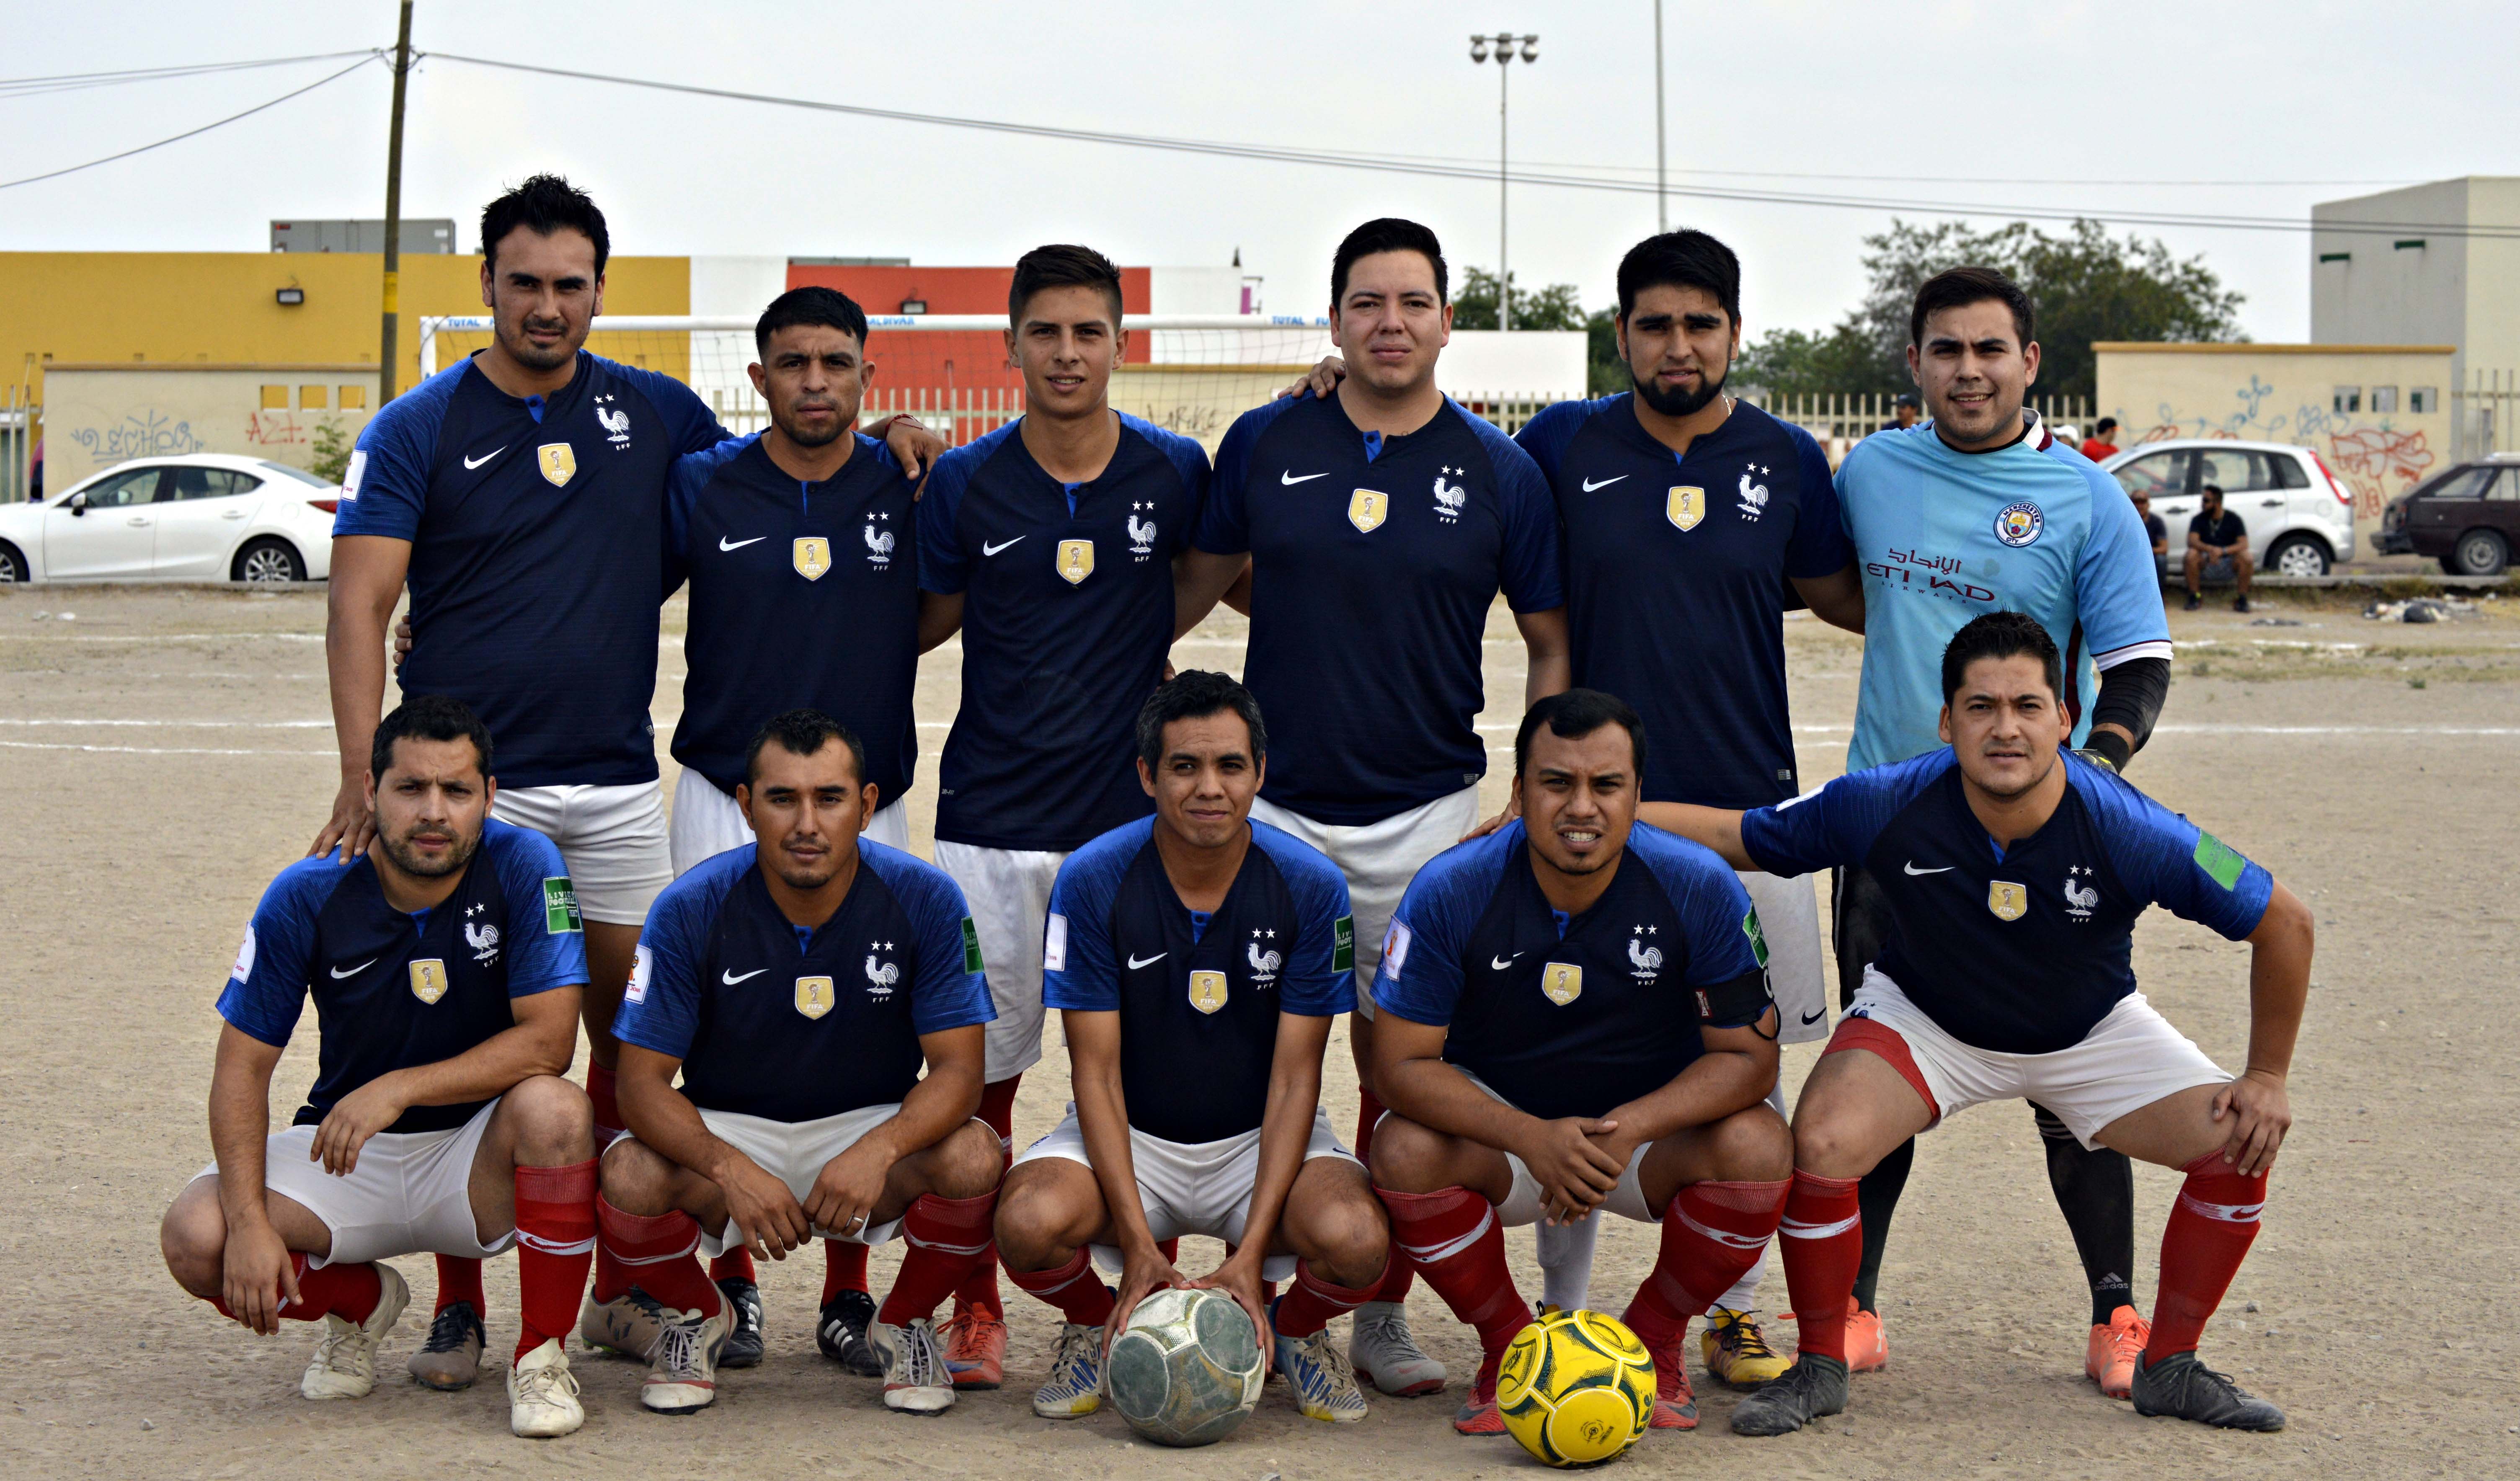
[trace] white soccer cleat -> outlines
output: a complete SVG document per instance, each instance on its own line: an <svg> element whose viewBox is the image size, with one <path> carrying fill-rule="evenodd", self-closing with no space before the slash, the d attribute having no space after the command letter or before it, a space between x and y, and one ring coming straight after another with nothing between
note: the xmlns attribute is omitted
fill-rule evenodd
<svg viewBox="0 0 2520 1481"><path fill-rule="evenodd" d="M1105 1327L1085 1326L1070 1323L1062 1326L1050 1373L1031 1401L1034 1414L1045 1418L1073 1418L1090 1414L1099 1410L1102 1385L1102 1357Z"/></svg>
<svg viewBox="0 0 2520 1481"><path fill-rule="evenodd" d="M590 1294L582 1309L578 1334L585 1346L605 1354L646 1359L670 1311L643 1290L633 1286L611 1301L599 1303Z"/></svg>
<svg viewBox="0 0 2520 1481"><path fill-rule="evenodd" d="M1356 1309L1347 1356L1355 1371L1368 1377L1383 1393L1396 1396L1418 1396L1441 1391L1449 1377L1445 1366L1422 1351L1416 1342L1408 1324L1404 1306L1394 1303L1369 1303Z"/></svg>
<svg viewBox="0 0 2520 1481"><path fill-rule="evenodd" d="M354 1324L330 1313L323 1318L324 1331L302 1376L299 1390L305 1399L317 1401L358 1399L369 1395L376 1386L376 1359L382 1338L393 1326L410 1299L407 1283L391 1266L380 1262L375 1265L382 1285L378 1302L365 1324Z"/></svg>
<svg viewBox="0 0 2520 1481"><path fill-rule="evenodd" d="M953 1377L936 1341L931 1319L922 1317L898 1327L878 1321L869 1324L868 1342L883 1363L883 1403L889 1410L930 1415L951 1407L955 1401Z"/></svg>
<svg viewBox="0 0 2520 1481"><path fill-rule="evenodd" d="M704 1317L696 1311L662 1310L663 1321L650 1348L651 1369L641 1388L641 1404L652 1412L669 1414L691 1414L710 1406L716 1398L715 1372L724 1349L735 1327L736 1310L733 1303L722 1299L718 1313Z"/></svg>
<svg viewBox="0 0 2520 1481"><path fill-rule="evenodd" d="M1292 1388L1301 1414L1308 1418L1336 1423L1356 1422L1365 1418L1370 1409L1351 1366L1324 1329L1299 1338L1275 1335L1276 1368Z"/></svg>
<svg viewBox="0 0 2520 1481"><path fill-rule="evenodd" d="M562 1341L551 1338L516 1361L508 1374L512 1433L523 1438L552 1438L571 1434L583 1426L586 1417L579 1397L579 1386L569 1368Z"/></svg>

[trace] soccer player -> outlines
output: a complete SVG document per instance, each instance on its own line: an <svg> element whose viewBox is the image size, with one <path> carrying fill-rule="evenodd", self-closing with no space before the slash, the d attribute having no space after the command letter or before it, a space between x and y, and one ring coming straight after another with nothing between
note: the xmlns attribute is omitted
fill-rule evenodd
<svg viewBox="0 0 2520 1481"><path fill-rule="evenodd" d="M1434 371L1451 327L1447 268L1435 234L1415 222L1384 217L1355 228L1336 248L1331 269L1331 332L1349 372L1333 393L1282 399L1240 417L1220 447L1215 487L1185 566L1180 633L1194 625L1248 567L1251 621L1244 679L1279 730L1280 752L1253 813L1328 854L1346 875L1357 918L1360 984L1369 982L1391 912L1418 867L1472 830L1488 753L1474 722L1484 703L1483 640L1489 610L1502 588L1526 648L1526 702L1568 687L1567 629L1555 513L1545 478L1520 447L1438 389ZM1447 1374L1411 1337L1402 1305L1412 1277L1403 1263L1352 1325L1351 1361L1387 1394L1439 1391ZM1356 1145L1365 1156L1383 1107L1373 1073L1372 994L1361 985L1349 1028L1363 1095Z"/></svg>
<svg viewBox="0 0 2520 1481"><path fill-rule="evenodd" d="M1268 735L1249 692L1222 674L1190 670L1155 691L1137 716L1140 781L1156 813L1108 832L1069 856L1054 885L1044 965L1047 1003L1062 1011L1075 1098L1063 1122L1024 1152L1008 1176L996 1233L1012 1278L1066 1317L1051 1374L1032 1402L1043 1417L1077 1417L1098 1409L1103 1355L1142 1298L1160 1286L1194 1285L1226 1290L1247 1310L1305 1416L1338 1423L1363 1419L1368 1406L1325 1324L1372 1296L1385 1267L1390 1234L1360 1163L1337 1142L1317 1100L1330 1021L1352 1006L1353 935L1345 884L1335 866L1312 847L1249 815L1267 767ZM1223 1238L1232 1250L1224 1265L1200 1281L1186 1280L1159 1244L1189 1233ZM1122 1273L1116 1297L1089 1263L1088 1246ZM1294 1289L1269 1303L1262 1286L1292 1275Z"/></svg>
<svg viewBox="0 0 2520 1481"><path fill-rule="evenodd" d="M734 1321L733 1306L693 1255L743 1243L758 1257L778 1258L818 1236L875 1245L902 1234L910 1250L868 1340L883 1360L883 1403L893 1410L934 1414L956 1398L931 1327L932 1310L985 1254L1003 1152L993 1132L975 1120L989 998L962 892L933 865L860 835L878 803L860 740L826 715L801 709L772 718L751 743L738 802L757 841L714 857L669 885L651 915L620 1018L622 1103L631 1131L604 1155L593 1325L616 1348L647 1351L652 1366L640 1398L650 1411L687 1414L714 1402L716 1365Z"/></svg>
<svg viewBox="0 0 2520 1481"><path fill-rule="evenodd" d="M1022 1073L1041 1057L1043 939L1050 893L1067 853L1149 810L1131 771L1132 717L1161 679L1175 627L1177 563L1207 489L1208 462L1198 443L1110 408L1109 378L1126 351L1119 270L1091 247L1056 244L1025 252L1012 273L1007 351L1025 379L1025 415L938 460L918 511L920 588L937 599L922 607L921 650L962 631L961 703L939 762L935 859L971 900L998 1017L988 1033L987 1084L979 1114L1012 1145L1012 1109ZM999 1385L1007 1334L992 1264L958 1295L947 1355L963 1387Z"/></svg>
<svg viewBox="0 0 2520 1481"><path fill-rule="evenodd" d="M1514 739L1518 818L1437 858L1417 875L1395 915L1377 977L1376 1082L1393 1106L1376 1135L1372 1170L1401 1250L1460 1319L1477 1328L1484 1361L1453 1425L1462 1434L1503 1433L1495 1392L1503 1351L1531 1316L1506 1265L1501 1226L1579 1219L1599 1208L1661 1227L1660 1255L1624 1318L1653 1355L1658 1380L1653 1428L1694 1428L1698 1418L1681 1349L1687 1325L1761 1257L1787 1194L1791 1144L1784 1120L1765 1100L1777 1077L1778 1029L1756 912L1737 877L1702 848L1636 823L1646 735L1636 712L1616 696L1579 688L1536 702Z"/></svg>
<svg viewBox="0 0 2520 1481"><path fill-rule="evenodd" d="M428 696L401 704L375 727L361 813L374 821L364 849L351 860L314 855L282 871L259 903L217 1009L223 1020L208 1104L215 1162L188 1185L163 1217L160 1246L178 1284L263 1335L287 1318L322 1323L323 1333L299 1386L307 1400L358 1399L374 1390L377 1349L409 1301L405 1281L383 1258L427 1250L475 1261L518 1246L522 1328L508 1379L513 1433L535 1438L573 1433L585 1420L563 1347L591 1261L596 1175L590 1103L567 1080L586 971L578 911L558 849L539 833L489 818L495 792L489 733L460 701ZM268 1133L268 1084L311 993L320 1036L317 1080L288 1131Z"/></svg>
<svg viewBox="0 0 2520 1481"><path fill-rule="evenodd" d="M1846 1312L1864 1241L1855 1180L1889 1150L1959 1110L1988 1100L2036 1098L2086 1146L2104 1144L2186 1175L2163 1237L2158 1300L2131 1384L2136 1411L2258 1431L2282 1428L2283 1414L2197 1362L2196 1343L2257 1233L2270 1169L2291 1122L2285 1080L2309 987L2314 923L2306 907L2263 869L2082 756L2060 754L2076 727L2059 649L2036 617L2006 610L1974 618L1954 637L1943 657L1942 749L1910 760L1850 774L1792 803L1746 812L1662 805L1651 812L1743 867L1796 875L1828 865L1867 864L1890 900L1891 937L1803 1090L1795 1119L1796 1169L1783 1222L1785 1270L1802 1327L1797 1365L1734 1410L1733 1429L1756 1436L1787 1432L1847 1404ZM2248 1070L2231 1078L2146 1003L2129 966L2133 923L2153 903L2252 946Z"/></svg>
<svg viewBox="0 0 2520 1481"><path fill-rule="evenodd" d="M2030 300L2014 283L1990 269L1959 267L1924 283L1912 309L1909 361L1932 419L1908 431L1868 436L1849 453L1836 479L1842 516L1864 575L1867 636L1848 771L1858 771L1939 750L1940 671L1945 646L1965 622L1994 609L2027 611L2042 624L2064 655L2063 708L2073 722L2072 742L2096 761L2122 771L2148 737L2168 692L2171 646L2158 576L2139 519L2114 480L2053 438L2023 401L2040 364ZM2118 1150L2083 1144L2033 1096L2052 1189L2077 1245L2092 1300L2085 1369L2105 1394L2124 1398L2145 1335L2127 1281L2134 1258L2132 1164ZM1887 1362L1875 1289L1890 1219L1914 1158L1912 1143L1892 1149L1863 1181L1865 1254L1856 1288L1849 1364L1859 1372ZM1881 882L1858 860L1836 870L1833 918L1842 1008L1852 1002L1885 939L1888 909Z"/></svg>

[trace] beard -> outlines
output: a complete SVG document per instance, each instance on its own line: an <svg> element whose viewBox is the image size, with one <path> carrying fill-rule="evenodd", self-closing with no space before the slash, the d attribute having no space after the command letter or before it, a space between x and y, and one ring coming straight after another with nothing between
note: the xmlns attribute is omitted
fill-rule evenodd
<svg viewBox="0 0 2520 1481"><path fill-rule="evenodd" d="M547 350L537 346L520 330L512 337L503 334L499 337L503 347L518 362L533 370L546 372L556 370L573 361L579 346L563 341Z"/></svg>
<svg viewBox="0 0 2520 1481"><path fill-rule="evenodd" d="M1688 417L1702 409L1722 393L1729 375L1729 365L1725 374L1704 384L1695 392L1662 390L1652 379L1638 377L1631 366L1632 385L1638 398L1660 415L1675 418Z"/></svg>
<svg viewBox="0 0 2520 1481"><path fill-rule="evenodd" d="M775 419L779 429L787 439L801 448L819 448L836 441L854 429L854 418L835 415L828 426L821 427L794 423L788 420Z"/></svg>
<svg viewBox="0 0 2520 1481"><path fill-rule="evenodd" d="M468 865L479 846L480 836L477 832L470 839L459 838L442 859L431 861L411 847L409 833L397 837L381 831L378 836L387 856L400 872L415 878L438 878L461 872Z"/></svg>

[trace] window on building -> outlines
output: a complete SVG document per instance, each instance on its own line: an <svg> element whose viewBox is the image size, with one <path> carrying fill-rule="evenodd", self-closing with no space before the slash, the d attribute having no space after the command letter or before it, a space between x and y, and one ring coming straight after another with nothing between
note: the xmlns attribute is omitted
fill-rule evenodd
<svg viewBox="0 0 2520 1481"><path fill-rule="evenodd" d="M2332 407L2333 412L2340 415L2361 413L2362 408L2362 388L2358 386L2341 386L2334 387Z"/></svg>
<svg viewBox="0 0 2520 1481"><path fill-rule="evenodd" d="M2411 414L2420 415L2430 414L2438 410L2438 388L2430 386L2416 386L2409 391L2408 409Z"/></svg>
<svg viewBox="0 0 2520 1481"><path fill-rule="evenodd" d="M266 410L287 410L289 405L287 385L263 384L260 388L260 408Z"/></svg>
<svg viewBox="0 0 2520 1481"><path fill-rule="evenodd" d="M2393 414L2398 410L2398 387L2394 385L2376 385L2370 388L2370 410L2374 415Z"/></svg>
<svg viewBox="0 0 2520 1481"><path fill-rule="evenodd" d="M325 384L305 384L298 387L299 407L306 410L326 409L329 405L330 387Z"/></svg>
<svg viewBox="0 0 2520 1481"><path fill-rule="evenodd" d="M342 410L364 409L367 387L362 384L343 384L337 387L338 395L337 406Z"/></svg>

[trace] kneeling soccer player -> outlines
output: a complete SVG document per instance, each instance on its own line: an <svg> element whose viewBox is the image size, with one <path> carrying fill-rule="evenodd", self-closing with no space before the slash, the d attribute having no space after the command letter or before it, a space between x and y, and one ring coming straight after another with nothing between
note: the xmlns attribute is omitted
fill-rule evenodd
<svg viewBox="0 0 2520 1481"><path fill-rule="evenodd" d="M1075 1097L1062 1123L1023 1153L1008 1176L996 1233L1011 1279L1066 1316L1052 1372L1032 1403L1043 1417L1076 1417L1097 1410L1107 1344L1143 1297L1162 1286L1195 1285L1227 1291L1245 1307L1307 1417L1337 1422L1363 1419L1368 1406L1326 1322L1368 1301L1386 1267L1390 1235L1361 1165L1336 1140L1317 1102L1330 1019L1352 1008L1353 936L1345 879L1323 853L1248 815L1265 771L1266 733L1255 701L1224 675L1191 670L1157 689L1137 719L1142 781L1156 814L1095 838L1061 865L1052 892L1045 958L1045 1003L1062 1011ZM1229 1258L1205 1280L1187 1280L1157 1245L1191 1233L1224 1239ZM1093 1270L1087 1245L1122 1271L1116 1298ZM1294 1289L1264 1307L1263 1283L1293 1274Z"/></svg>
<svg viewBox="0 0 2520 1481"><path fill-rule="evenodd" d="M1704 848L1635 822L1646 741L1635 710L1609 695L1579 688L1537 701L1521 721L1515 748L1520 819L1432 859L1411 883L1391 925L1376 983L1375 1083L1392 1108L1372 1140L1372 1175L1400 1249L1460 1319L1477 1328L1485 1358L1454 1427L1464 1435L1504 1433L1495 1398L1500 1358L1530 1314L1506 1265L1501 1226L1577 1220L1598 1208L1661 1227L1659 1258L1623 1318L1652 1353L1658 1376L1653 1427L1693 1429L1698 1419L1681 1350L1687 1325L1762 1256L1789 1191L1790 1140L1783 1118L1765 1101L1778 1070L1778 1029L1756 914L1737 875Z"/></svg>
<svg viewBox="0 0 2520 1481"><path fill-rule="evenodd" d="M325 852L287 868L263 895L217 1010L224 1018L208 1106L216 1161L186 1187L162 1220L161 1248L180 1285L265 1335L285 1317L323 1322L325 1332L299 1385L308 1400L357 1399L374 1390L377 1348L409 1300L405 1281L382 1258L421 1251L478 1260L518 1245L522 1327L509 1378L513 1432L529 1438L570 1434L585 1422L562 1344L585 1282L594 1234L593 1112L585 1096L566 1080L587 971L579 920L558 848L540 833L492 820L491 739L471 711L455 699L423 696L386 714L374 734L366 800L377 825L370 846L346 863ZM290 1130L268 1136L268 1083L311 991L320 1030L319 1077Z"/></svg>
<svg viewBox="0 0 2520 1481"><path fill-rule="evenodd" d="M2197 1362L2193 1349L2257 1233L2270 1170L2291 1120L2285 1080L2308 988L2314 926L2308 909L2264 870L2106 771L2061 750L2075 721L2063 703L2058 648L2034 618L2008 610L1977 617L1953 637L1942 658L1944 750L1845 776L1793 802L1743 813L1658 803L1650 811L1744 867L1792 875L1834 865L1866 868L1886 892L1893 931L1802 1093L1795 1118L1796 1173L1782 1227L1785 1271L1802 1328L1797 1365L1736 1408L1732 1424L1742 1434L1782 1434L1846 1407L1845 1316L1863 1246L1857 1181L1890 1150L1958 1110L1994 1100L2030 1099L2053 1111L2086 1147L2104 1145L2186 1173L2163 1239L2157 1305L2131 1389L2137 1412L2258 1431L2281 1428L2283 1414ZM2147 1004L2129 969L2132 925L2151 903L2253 946L2248 1071L2232 1079Z"/></svg>
<svg viewBox="0 0 2520 1481"><path fill-rule="evenodd" d="M878 1245L900 1232L911 1247L868 1338L882 1362L885 1407L924 1414L951 1407L956 1395L930 1323L935 1305L990 1254L989 1223L1005 1155L995 1134L978 1121L984 1028L993 1013L963 892L937 868L859 834L879 804L858 739L824 714L798 709L774 718L753 740L737 799L757 840L700 863L665 890L649 916L616 1031L623 1045L618 1093L630 1133L603 1157L598 1271L583 1331L591 1343L650 1358L641 1403L657 1413L691 1414L714 1402L716 1366L737 1318L693 1252L740 1245L776 1260L818 1236Z"/></svg>

